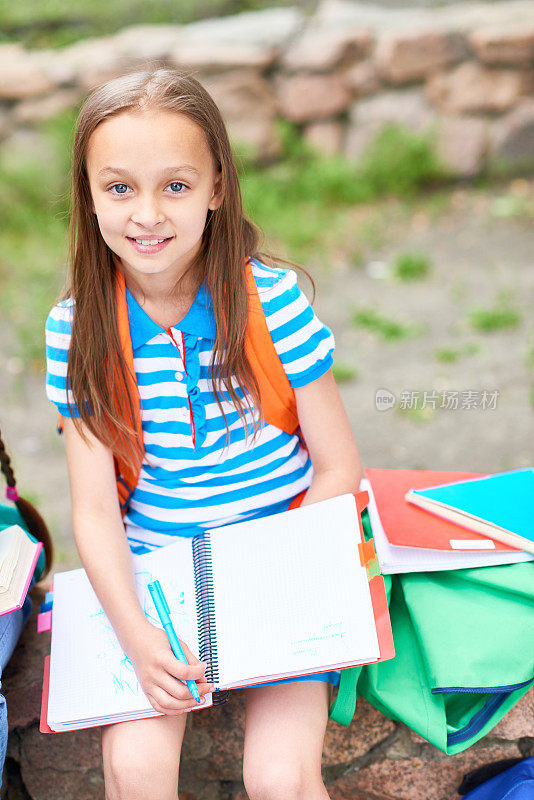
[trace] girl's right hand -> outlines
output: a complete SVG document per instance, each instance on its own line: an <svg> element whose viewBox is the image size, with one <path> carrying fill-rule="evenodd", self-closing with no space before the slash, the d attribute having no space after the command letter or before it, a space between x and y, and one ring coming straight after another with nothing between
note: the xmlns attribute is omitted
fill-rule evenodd
<svg viewBox="0 0 534 800"><path fill-rule="evenodd" d="M206 666L192 653L184 642L180 640L188 663L184 664L175 657L165 632L148 622L138 632L134 643L128 647L128 654L144 693L155 710L166 715L180 715L197 704L183 680L195 680L202 704L204 695L214 690L213 684L206 682L204 674Z"/></svg>

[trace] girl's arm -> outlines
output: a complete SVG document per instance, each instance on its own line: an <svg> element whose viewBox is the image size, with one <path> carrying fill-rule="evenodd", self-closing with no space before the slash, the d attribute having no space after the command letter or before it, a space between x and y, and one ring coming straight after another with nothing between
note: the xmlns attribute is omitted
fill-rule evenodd
<svg viewBox="0 0 534 800"><path fill-rule="evenodd" d="M294 388L300 427L313 465L314 477L301 505L306 505L346 493L358 492L362 471L361 461L350 423L331 369L318 379L302 387Z"/></svg>
<svg viewBox="0 0 534 800"><path fill-rule="evenodd" d="M144 614L136 594L132 559L120 513L116 487L113 458L110 450L101 443L84 427L87 443L83 439L70 419L64 419L64 432L71 496L74 535L80 557L89 579L125 653L131 660L144 692L155 709L166 714L182 713L183 709L195 705L187 688L176 679L203 680L205 666L184 646L189 665L184 665L174 657L165 633L150 622ZM200 696L210 690L210 686L203 681L197 684Z"/></svg>

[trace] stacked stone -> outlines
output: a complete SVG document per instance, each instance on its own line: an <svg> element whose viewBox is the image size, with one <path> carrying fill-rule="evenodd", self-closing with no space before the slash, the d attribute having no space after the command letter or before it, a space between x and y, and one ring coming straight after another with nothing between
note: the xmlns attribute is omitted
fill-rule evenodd
<svg viewBox="0 0 534 800"><path fill-rule="evenodd" d="M330 796L338 800L452 800L464 774L488 762L534 755L534 688L528 693L485 738L457 756L446 756L402 724L391 722L364 701L358 700L355 717L348 729L329 720L324 750L323 772ZM41 734L38 729L44 657L50 652L50 634L36 634L36 614L41 597L34 595L34 609L2 681L8 704L9 728L8 766L4 790L9 786L9 800L104 800L104 791L99 730L94 729L58 734ZM190 714L181 763L181 800L247 800L241 777L243 747L244 711L243 692L236 691L227 705Z"/></svg>
<svg viewBox="0 0 534 800"><path fill-rule="evenodd" d="M131 26L109 37L86 40L58 50L28 51L18 44L0 44L0 138L75 105L98 83L150 62L190 71L204 83L222 109L238 154L250 153L263 160L275 159L279 150L274 121L281 116L299 125L305 137L325 153L339 153L356 160L384 123L395 122L417 132L434 131L440 155L453 174L472 177L495 161L516 168L534 165L534 0L510 0L490 3L469 2L436 8L387 8L345 0L323 0L309 17L298 8L274 8L180 26L168 25Z"/></svg>

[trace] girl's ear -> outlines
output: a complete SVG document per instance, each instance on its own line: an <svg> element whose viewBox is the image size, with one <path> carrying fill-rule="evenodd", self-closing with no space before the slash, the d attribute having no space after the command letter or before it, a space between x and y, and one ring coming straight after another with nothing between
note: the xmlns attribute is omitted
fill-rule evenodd
<svg viewBox="0 0 534 800"><path fill-rule="evenodd" d="M212 196L208 205L209 209L214 210L218 208L221 204L223 199L222 186L222 175L223 174L219 173L215 181Z"/></svg>

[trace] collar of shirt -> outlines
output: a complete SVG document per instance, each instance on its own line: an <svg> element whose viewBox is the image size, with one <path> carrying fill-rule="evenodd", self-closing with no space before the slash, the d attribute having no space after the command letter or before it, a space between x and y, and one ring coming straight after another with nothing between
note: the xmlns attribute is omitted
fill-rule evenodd
<svg viewBox="0 0 534 800"><path fill-rule="evenodd" d="M201 285L189 310L183 319L172 327L177 330L200 337L215 340L216 329L211 297L206 280ZM166 331L163 327L154 322L139 304L126 287L126 292L129 322L133 351L145 344L159 334Z"/></svg>

